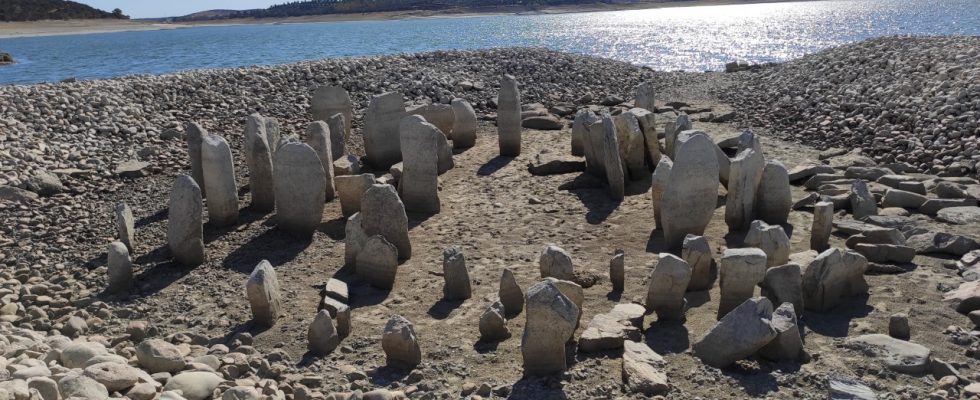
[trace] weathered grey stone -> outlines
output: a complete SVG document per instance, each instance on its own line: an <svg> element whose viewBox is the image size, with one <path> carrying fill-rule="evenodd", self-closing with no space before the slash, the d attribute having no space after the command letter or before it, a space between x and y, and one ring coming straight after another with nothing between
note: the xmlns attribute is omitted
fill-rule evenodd
<svg viewBox="0 0 980 400"><path fill-rule="evenodd" d="M508 318L512 318L518 315L523 311L524 305L524 293L518 284L512 271L505 268L502 273L499 285L498 296L501 302L504 306L505 314Z"/></svg>
<svg viewBox="0 0 980 400"><path fill-rule="evenodd" d="M105 346L96 342L70 342L61 349L59 359L61 364L68 368L82 368L86 365L88 361L95 357L107 354L108 352Z"/></svg>
<svg viewBox="0 0 980 400"><path fill-rule="evenodd" d="M813 212L813 218L811 230L810 249L821 252L829 248L829 240L833 229L834 207L832 202L820 201L815 204Z"/></svg>
<svg viewBox="0 0 980 400"><path fill-rule="evenodd" d="M928 199L918 208L917 212L928 215L936 216L941 211L948 208L965 207L973 207L977 216L976 222L980 222L980 208L976 207L977 203L976 199L970 198L962 198L958 199Z"/></svg>
<svg viewBox="0 0 980 400"><path fill-rule="evenodd" d="M625 289L625 252L622 250L617 250L609 263L609 274L613 292L614 291L621 292Z"/></svg>
<svg viewBox="0 0 980 400"><path fill-rule="evenodd" d="M452 106L448 104L432 103L434 104L427 104L412 106L406 110L408 115L417 115L422 116L425 120L438 128L440 132L444 134L446 138L453 139L453 128L456 117Z"/></svg>
<svg viewBox="0 0 980 400"><path fill-rule="evenodd" d="M257 324L270 327L274 325L281 313L281 303L282 299L278 281L275 271L270 263L266 260L262 260L255 268L249 277L246 283L246 293L252 313L253 319Z"/></svg>
<svg viewBox="0 0 980 400"><path fill-rule="evenodd" d="M927 199L925 196L920 194L896 189L888 189L885 193L881 201L881 207L896 207L910 209L917 209L925 203Z"/></svg>
<svg viewBox="0 0 980 400"><path fill-rule="evenodd" d="M247 386L236 386L228 389L223 392L220 400L261 400L261 396L259 392L256 388Z"/></svg>
<svg viewBox="0 0 980 400"><path fill-rule="evenodd" d="M890 336L897 339L905 340L909 340L910 336L910 330L908 314L904 313L895 313L890 316L888 328Z"/></svg>
<svg viewBox="0 0 980 400"><path fill-rule="evenodd" d="M554 244L548 244L539 256L539 269L542 278L553 277L563 280L570 280L574 279L574 272L573 263L570 256L566 251Z"/></svg>
<svg viewBox="0 0 980 400"><path fill-rule="evenodd" d="M619 148L620 161L626 165L624 171L630 180L638 180L646 177L649 173L644 164L645 159L646 147L644 140L643 132L635 115L627 112L613 117L613 122L616 129L617 137L617 144Z"/></svg>
<svg viewBox="0 0 980 400"><path fill-rule="evenodd" d="M168 209L168 245L176 261L183 265L192 267L202 264L205 259L205 254L203 238L203 217L202 194L200 188L191 176L181 175L176 178L171 192Z"/></svg>
<svg viewBox="0 0 980 400"><path fill-rule="evenodd" d="M765 252L757 248L746 248L742 249L726 249L720 263L719 279L720 295L719 307L717 317L720 320L727 314L748 299L753 297L755 286L763 280L767 269L767 258Z"/></svg>
<svg viewBox="0 0 980 400"><path fill-rule="evenodd" d="M961 256L969 252L980 248L980 244L969 237L941 232L928 232L911 236L906 241L907 246L914 248L917 254L921 254L940 253Z"/></svg>
<svg viewBox="0 0 980 400"><path fill-rule="evenodd" d="M961 283L959 287L946 293L943 298L943 301L951 306L956 311L963 314L968 314L980 309L980 280L975 281Z"/></svg>
<svg viewBox="0 0 980 400"><path fill-rule="evenodd" d="M477 120L475 112L469 102L463 99L457 98L452 100L451 104L453 113L455 117L452 129L453 148L457 149L463 149L473 147L476 143Z"/></svg>
<svg viewBox="0 0 980 400"><path fill-rule="evenodd" d="M586 164L586 172L594 176L602 179L606 179L605 163L604 156L604 128L601 118L592 113L585 121L584 130L584 148Z"/></svg>
<svg viewBox="0 0 980 400"><path fill-rule="evenodd" d="M760 184L765 164L763 156L752 148L747 148L740 151L731 164L728 186L728 196L726 202L725 220L730 230L735 231L748 229L754 217L756 195Z"/></svg>
<svg viewBox="0 0 980 400"><path fill-rule="evenodd" d="M820 312L827 311L837 306L844 298L858 295L867 292L868 286L863 275L867 267L867 260L858 253L835 248L831 248L819 254L809 265L803 273L802 290L805 309Z"/></svg>
<svg viewBox="0 0 980 400"><path fill-rule="evenodd" d="M506 339L511 336L506 324L505 307L500 301L496 301L489 306L481 315L479 322L479 328L481 340L491 342Z"/></svg>
<svg viewBox="0 0 980 400"><path fill-rule="evenodd" d="M756 215L762 220L770 224L786 224L792 205L792 197L787 170L783 164L777 161L768 161L765 165L756 198Z"/></svg>
<svg viewBox="0 0 980 400"><path fill-rule="evenodd" d="M178 348L174 345L165 341L158 339L147 339L135 347L135 351L139 366L151 373L155 373L166 372L171 373L182 370L185 367L186 363Z"/></svg>
<svg viewBox="0 0 980 400"><path fill-rule="evenodd" d="M373 97L364 116L363 138L366 156L369 163L379 170L384 170L402 160L402 153L399 129L399 124L406 113L401 93L387 92Z"/></svg>
<svg viewBox="0 0 980 400"><path fill-rule="evenodd" d="M440 201L438 191L438 157L437 153L441 134L436 127L428 123L419 116L408 116L403 119L399 127L403 154L403 172L400 182L400 191L407 211L434 214L440 212Z"/></svg>
<svg viewBox="0 0 980 400"><path fill-rule="evenodd" d="M744 240L744 244L748 246L762 249L767 254L767 266L771 267L787 263L789 259L790 245L790 240L781 226L777 225L770 225L760 220L752 221L751 226Z"/></svg>
<svg viewBox="0 0 980 400"><path fill-rule="evenodd" d="M314 354L323 355L331 353L340 344L340 338L334 326L329 310L320 310L316 315L312 323L309 328L307 337L308 341L308 350Z"/></svg>
<svg viewBox="0 0 980 400"><path fill-rule="evenodd" d="M321 309L326 310L335 323L337 334L342 338L349 336L351 331L351 308L346 304L328 296L324 297L321 303Z"/></svg>
<svg viewBox="0 0 980 400"><path fill-rule="evenodd" d="M555 284L561 293L577 306L580 311L582 310L585 298L584 290L580 285L569 280L562 280L552 277L544 278L544 281L550 281ZM581 316L581 311L579 312L576 318L576 323L575 328L577 330ZM572 340L571 333L566 340Z"/></svg>
<svg viewBox="0 0 980 400"><path fill-rule="evenodd" d="M497 114L498 136L500 155L503 156L515 157L521 154L521 105L520 94L517 81L512 75L505 75L501 78L497 101Z"/></svg>
<svg viewBox="0 0 980 400"><path fill-rule="evenodd" d="M353 105L350 97L347 91L341 86L322 86L317 88L312 97L310 110L313 121L327 121L338 114L342 116L344 124L341 138L346 138L350 136L351 125L353 120Z"/></svg>
<svg viewBox="0 0 980 400"><path fill-rule="evenodd" d="M364 232L360 213L356 213L348 218L345 228L345 265L350 266L355 265L357 257L367 240L369 236Z"/></svg>
<svg viewBox="0 0 980 400"><path fill-rule="evenodd" d="M465 300L472 296L470 279L462 250L457 245L443 251L444 298L451 300Z"/></svg>
<svg viewBox="0 0 980 400"><path fill-rule="evenodd" d="M579 315L579 308L570 299L563 295L555 283L545 280L534 285L528 290L526 320L521 346L525 375L548 375L560 373L566 369L565 343L574 331Z"/></svg>
<svg viewBox="0 0 980 400"><path fill-rule="evenodd" d="M319 226L322 219L327 184L324 171L319 157L314 149L304 143L288 143L278 149L275 159L275 188L277 203L277 212L276 219L278 227L288 232L302 236L312 235Z"/></svg>
<svg viewBox="0 0 980 400"><path fill-rule="evenodd" d="M912 261L916 254L915 248L901 245L885 244L879 244L859 243L853 247L853 250L864 256L869 262L888 263L908 263Z"/></svg>
<svg viewBox="0 0 980 400"><path fill-rule="evenodd" d="M687 234L702 235L711 219L717 203L718 173L718 163L714 150L715 144L705 135L696 135L681 145L676 151L676 155L662 199L662 220L667 247L673 249L679 248Z"/></svg>
<svg viewBox="0 0 980 400"><path fill-rule="evenodd" d="M829 398L832 400L878 400L874 391L856 379L844 377L837 377L829 380Z"/></svg>
<svg viewBox="0 0 980 400"><path fill-rule="evenodd" d="M275 154L278 147L282 144L284 139L288 140L295 135L290 135L289 137L283 138L281 134L281 127L277 119L272 117L264 117L265 125L265 130L267 137L267 143L269 144L273 159L275 158Z"/></svg>
<svg viewBox="0 0 980 400"><path fill-rule="evenodd" d="M656 229L663 229L663 216L662 205L663 194L666 190L668 184L673 163L668 157L662 157L656 167L652 175L651 184L651 197L655 220Z"/></svg>
<svg viewBox="0 0 980 400"><path fill-rule="evenodd" d="M625 175L623 163L620 154L617 130L611 116L607 113L602 116L602 146L599 152L602 155L601 160L610 192L610 197L614 200L622 200L625 195Z"/></svg>
<svg viewBox="0 0 980 400"><path fill-rule="evenodd" d="M108 259L107 264L108 286L106 290L109 292L126 292L133 286L133 267L128 250L122 242L111 242L108 248Z"/></svg>
<svg viewBox="0 0 980 400"><path fill-rule="evenodd" d="M117 233L120 242L121 242L125 245L129 252L134 252L135 238L134 216L131 209L126 203L120 202L115 205L114 211Z"/></svg>
<svg viewBox="0 0 980 400"><path fill-rule="evenodd" d="M964 206L960 207L953 207L941 209L937 213L937 220L945 222L960 225L980 224L980 207L972 206Z"/></svg>
<svg viewBox="0 0 980 400"><path fill-rule="evenodd" d="M203 168L202 161L202 145L204 137L208 136L207 131L196 122L189 122L185 124L186 140L191 169L191 177L201 189L202 198L205 197L205 189Z"/></svg>
<svg viewBox="0 0 980 400"><path fill-rule="evenodd" d="M260 114L253 114L246 117L245 143L244 143L246 162L249 174L249 189L251 193L251 208L256 211L267 212L275 210L275 195L271 145L267 141L266 122Z"/></svg>
<svg viewBox="0 0 980 400"><path fill-rule="evenodd" d="M206 187L208 219L209 223L216 226L226 226L236 223L238 216L238 200L234 165L231 150L225 139L217 135L209 134L203 138L201 152L203 173Z"/></svg>
<svg viewBox="0 0 980 400"><path fill-rule="evenodd" d="M797 183L808 179L817 174L834 174L836 171L832 167L825 165L801 164L789 170L789 179L791 183Z"/></svg>
<svg viewBox="0 0 980 400"><path fill-rule="evenodd" d="M330 134L330 139L332 163L345 156L346 154L346 141L349 136L349 129L347 129L349 123L343 114L337 113L328 118L326 121Z"/></svg>
<svg viewBox="0 0 980 400"><path fill-rule="evenodd" d="M656 110L655 101L655 88L653 82L644 82L635 87L635 95L634 106L651 111Z"/></svg>
<svg viewBox="0 0 980 400"><path fill-rule="evenodd" d="M421 363L421 351L413 325L410 321L399 315L393 315L388 321L384 329L382 336L382 346L386 355L387 365L394 367L407 368L411 369Z"/></svg>
<svg viewBox="0 0 980 400"><path fill-rule="evenodd" d="M335 179L336 190L340 200L342 213L345 217L349 217L361 211L361 203L364 192L377 182L374 175L369 173L364 174L337 176Z"/></svg>
<svg viewBox="0 0 980 400"><path fill-rule="evenodd" d="M169 379L163 389L166 391L177 391L181 392L184 399L189 400L204 400L209 398L213 395L214 391L224 380L218 375L212 372L204 371L188 371L176 375Z"/></svg>
<svg viewBox="0 0 980 400"><path fill-rule="evenodd" d="M683 259L668 253L660 253L658 262L651 271L648 281L648 286L645 304L648 312L656 312L659 320L684 320L687 302L684 296L690 283L692 272L690 267Z"/></svg>
<svg viewBox="0 0 980 400"><path fill-rule="evenodd" d="M335 196L334 173L333 164L334 156L332 155L333 147L331 140L333 135L326 123L321 121L317 121L310 124L307 130L308 140L308 144L314 151L320 161L321 166L324 172L325 186L324 201L332 201Z"/></svg>
<svg viewBox="0 0 980 400"><path fill-rule="evenodd" d="M111 362L103 362L87 366L84 370L83 374L93 379L106 387L109 392L120 392L130 388L135 385L138 381L142 372L135 368L123 363Z"/></svg>
<svg viewBox="0 0 980 400"><path fill-rule="evenodd" d="M664 359L645 344L626 340L624 344L622 374L624 382L629 388L632 393L640 393L647 396L665 395L670 389L666 375L663 371L666 367L666 363Z"/></svg>
<svg viewBox="0 0 980 400"><path fill-rule="evenodd" d="M58 381L59 391L63 399L105 400L109 398L109 394L107 388L102 384L87 376L74 374L67 374Z"/></svg>
<svg viewBox="0 0 980 400"><path fill-rule="evenodd" d="M879 167L873 167L854 166L846 168L845 172L845 177L852 179L860 179L873 182L885 175L895 174L893 173L895 172L887 168Z"/></svg>
<svg viewBox="0 0 980 400"><path fill-rule="evenodd" d="M587 353L620 349L624 347L625 342L641 340L642 336L642 323L638 326L626 316L615 308L608 313L598 314L593 317L581 335L578 341L578 351ZM646 310L643 306L621 304L616 306L634 306L639 308L640 320Z"/></svg>
<svg viewBox="0 0 980 400"><path fill-rule="evenodd" d="M767 298L774 304L778 304L789 303L793 305L794 312L799 309L801 314L804 309L804 300L802 294L802 277L800 265L793 263L777 266L767 269L763 279L759 286L761 287L761 295Z"/></svg>
<svg viewBox="0 0 980 400"><path fill-rule="evenodd" d="M929 365L931 351L924 346L903 340L896 339L884 334L868 334L844 340L845 346L849 348L873 355L881 360L886 367L900 373L915 374L920 374L925 372Z"/></svg>
<svg viewBox="0 0 980 400"><path fill-rule="evenodd" d="M772 316L772 305L767 298L749 298L728 313L713 327L692 346L693 353L706 364L719 368L725 367L734 363L755 353L766 345L776 337L777 332L771 325L770 320Z"/></svg>
<svg viewBox="0 0 980 400"><path fill-rule="evenodd" d="M590 145L587 140L588 130L588 126L594 124L600 120L597 115L588 108L583 108L577 112L572 124L572 145L571 154L574 156L586 156L587 161L592 158L587 155L586 147Z"/></svg>
<svg viewBox="0 0 980 400"><path fill-rule="evenodd" d="M49 377L34 377L27 380L28 391L32 391L36 390L42 400L60 400L60 394L57 383L56 381ZM15 394L14 398L16 398Z"/></svg>
<svg viewBox="0 0 980 400"><path fill-rule="evenodd" d="M675 123L673 129L665 130L665 149L669 157L670 157L676 161L677 147L675 143L678 133L692 129L692 124L689 117L686 113L683 112L678 115Z"/></svg>
<svg viewBox="0 0 980 400"><path fill-rule="evenodd" d="M797 317L792 303L782 303L773 313L771 319L771 326L776 332L776 337L765 346L759 350L759 355L764 358L776 361L783 361L781 360L794 361L800 359L804 350L803 347L802 336L797 321Z"/></svg>
<svg viewBox="0 0 980 400"><path fill-rule="evenodd" d="M682 258L691 268L691 278L686 291L698 291L711 289L713 283L711 273L715 264L712 254L710 246L706 238L690 234L685 237L682 247Z"/></svg>
<svg viewBox="0 0 980 400"><path fill-rule="evenodd" d="M397 272L398 262L398 253L397 248L383 237L379 235L375 235L368 238L358 255L356 261L356 273L364 279L371 285L381 289L390 289L393 287Z"/></svg>
<svg viewBox="0 0 980 400"><path fill-rule="evenodd" d="M662 156L656 126L655 114L650 110L639 108L632 108L629 111L638 121L644 137L645 154L646 160L650 167L654 167L659 163Z"/></svg>
<svg viewBox="0 0 980 400"><path fill-rule="evenodd" d="M358 158L352 155L343 155L333 162L335 178L335 186L337 185L336 181L336 177L348 175L357 175L361 173L361 166Z"/></svg>
<svg viewBox="0 0 980 400"><path fill-rule="evenodd" d="M376 184L364 192L361 202L361 226L364 233L368 236L380 235L397 248L399 259L409 259L412 255L412 247L408 231L408 219L404 205L392 185Z"/></svg>

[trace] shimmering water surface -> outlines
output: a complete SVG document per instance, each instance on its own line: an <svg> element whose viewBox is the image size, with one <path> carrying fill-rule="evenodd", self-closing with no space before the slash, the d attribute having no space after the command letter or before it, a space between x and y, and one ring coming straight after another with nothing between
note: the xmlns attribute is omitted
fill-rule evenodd
<svg viewBox="0 0 980 400"><path fill-rule="evenodd" d="M541 15L519 15L401 20L250 25L191 28L172 30L0 39L0 49L11 53L20 63L0 68L0 84L57 81L71 76L81 79L112 77L133 74L158 74L190 69L285 63L333 57L364 56L445 49L464 49L519 46L541 46L558 50L608 57L662 70L720 70L725 62L738 59L754 62L783 61L832 46L874 37L893 35L980 35L979 0L859 0L681 7L643 10Z"/></svg>

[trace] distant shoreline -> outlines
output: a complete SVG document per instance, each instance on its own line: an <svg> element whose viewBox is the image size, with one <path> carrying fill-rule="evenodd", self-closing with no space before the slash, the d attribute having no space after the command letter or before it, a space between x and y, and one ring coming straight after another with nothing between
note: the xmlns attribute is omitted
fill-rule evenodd
<svg viewBox="0 0 980 400"><path fill-rule="evenodd" d="M331 22L350 21L359 21L473 17L479 16L557 14L608 11L636 10L683 7L812 1L814 0L695 0L659 1L654 0L627 4L610 4L600 3L584 5L568 5L534 9L514 6L486 7L475 9L462 9L427 11L428 10L350 14L332 14L312 16L253 19L233 19L183 22L161 22L157 20L50 20L26 22L0 22L0 39L31 37L160 30L213 26Z"/></svg>

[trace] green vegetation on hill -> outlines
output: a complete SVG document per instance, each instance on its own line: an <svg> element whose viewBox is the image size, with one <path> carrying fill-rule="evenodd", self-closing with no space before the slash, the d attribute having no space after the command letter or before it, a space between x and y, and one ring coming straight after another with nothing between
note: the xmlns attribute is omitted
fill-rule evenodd
<svg viewBox="0 0 980 400"><path fill-rule="evenodd" d="M121 10L117 9L112 12L103 11L77 2L62 0L0 0L0 21L8 22L17 21L56 20L79 19L128 19L129 17L123 14Z"/></svg>

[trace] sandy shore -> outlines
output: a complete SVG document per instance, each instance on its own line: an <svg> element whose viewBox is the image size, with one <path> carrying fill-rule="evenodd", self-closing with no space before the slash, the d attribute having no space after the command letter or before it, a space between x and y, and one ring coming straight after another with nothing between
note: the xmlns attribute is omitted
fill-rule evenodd
<svg viewBox="0 0 980 400"><path fill-rule="evenodd" d="M190 28L195 27L252 24L269 24L408 19L417 18L452 18L497 15L516 15L549 14L649 9L662 8L781 2L785 0L680 0L678 1L644 1L628 4L609 4L601 3L582 5L569 5L540 8L518 6L466 8L432 11L406 11L351 14L337 14L280 18L244 19L172 23L155 20L117 20L105 19L60 21L52 20L25 22L0 22L0 39L10 38L83 34Z"/></svg>

